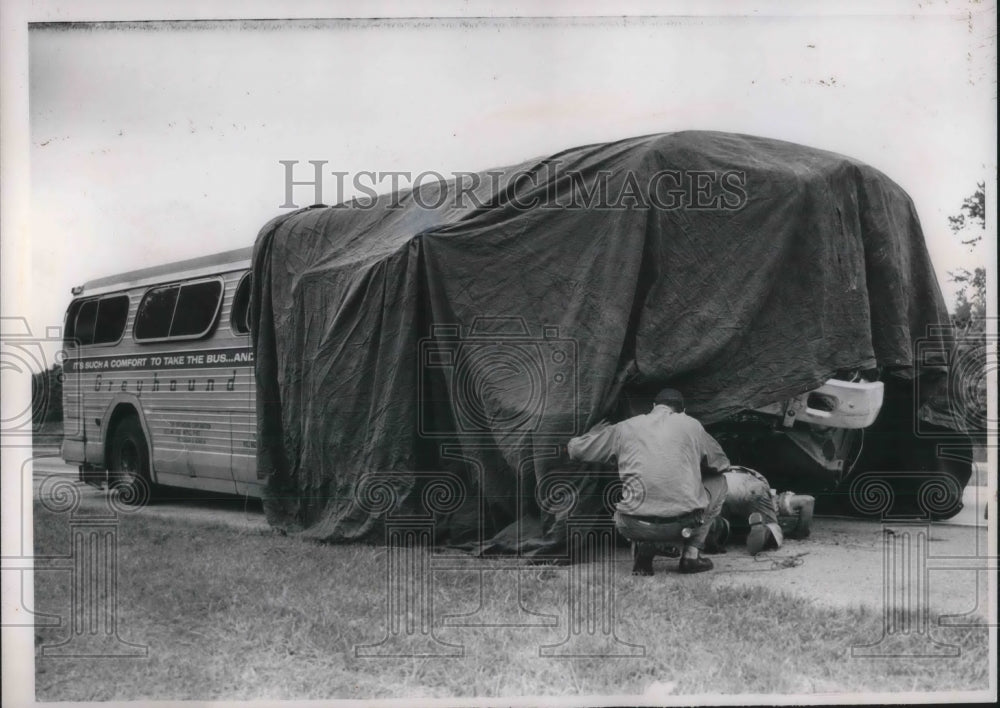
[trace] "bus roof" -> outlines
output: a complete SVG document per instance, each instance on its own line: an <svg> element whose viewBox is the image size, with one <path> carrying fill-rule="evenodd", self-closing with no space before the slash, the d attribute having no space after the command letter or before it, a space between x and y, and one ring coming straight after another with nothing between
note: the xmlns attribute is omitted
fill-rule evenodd
<svg viewBox="0 0 1000 708"><path fill-rule="evenodd" d="M153 284L171 280L181 277L197 277L245 267L249 267L252 253L252 246L228 251L121 273L91 280L73 289L73 296L97 294L98 291L103 292Z"/></svg>

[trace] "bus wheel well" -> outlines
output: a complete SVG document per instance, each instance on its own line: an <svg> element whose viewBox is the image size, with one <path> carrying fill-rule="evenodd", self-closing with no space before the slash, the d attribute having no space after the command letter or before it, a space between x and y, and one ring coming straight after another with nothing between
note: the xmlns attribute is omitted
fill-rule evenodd
<svg viewBox="0 0 1000 708"><path fill-rule="evenodd" d="M107 432L105 436L105 458L106 464L109 459L110 447L117 427L125 420L129 418L133 418L139 423L139 415L134 406L127 403L119 403L113 411L108 421Z"/></svg>

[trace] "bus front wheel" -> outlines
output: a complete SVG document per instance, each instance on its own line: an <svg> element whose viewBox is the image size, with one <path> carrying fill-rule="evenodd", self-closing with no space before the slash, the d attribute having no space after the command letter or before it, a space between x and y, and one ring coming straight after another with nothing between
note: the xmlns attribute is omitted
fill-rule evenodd
<svg viewBox="0 0 1000 708"><path fill-rule="evenodd" d="M140 506L151 498L152 488L149 472L149 462L148 447L141 426L136 418L129 417L122 420L116 427L112 435L109 452L109 487L122 503L132 506Z"/></svg>

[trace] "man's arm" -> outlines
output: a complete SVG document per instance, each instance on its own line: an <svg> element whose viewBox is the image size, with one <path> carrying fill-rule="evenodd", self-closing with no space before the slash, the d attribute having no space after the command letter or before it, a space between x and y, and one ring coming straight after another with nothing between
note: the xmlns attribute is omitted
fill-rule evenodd
<svg viewBox="0 0 1000 708"><path fill-rule="evenodd" d="M730 468L731 464L728 458L717 441L712 436L702 429L702 472L710 474L719 474Z"/></svg>
<svg viewBox="0 0 1000 708"><path fill-rule="evenodd" d="M605 421L602 421L585 434L571 439L567 442L567 451L571 460L590 462L596 462L609 463L616 453L616 429Z"/></svg>

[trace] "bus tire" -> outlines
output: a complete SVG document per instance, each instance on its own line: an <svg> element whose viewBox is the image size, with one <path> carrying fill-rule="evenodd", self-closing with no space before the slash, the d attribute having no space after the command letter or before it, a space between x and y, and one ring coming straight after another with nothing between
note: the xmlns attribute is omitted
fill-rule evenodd
<svg viewBox="0 0 1000 708"><path fill-rule="evenodd" d="M149 472L149 460L148 445L137 417L129 416L119 422L112 433L109 448L109 489L121 503L131 506L142 506L151 499L153 490Z"/></svg>

